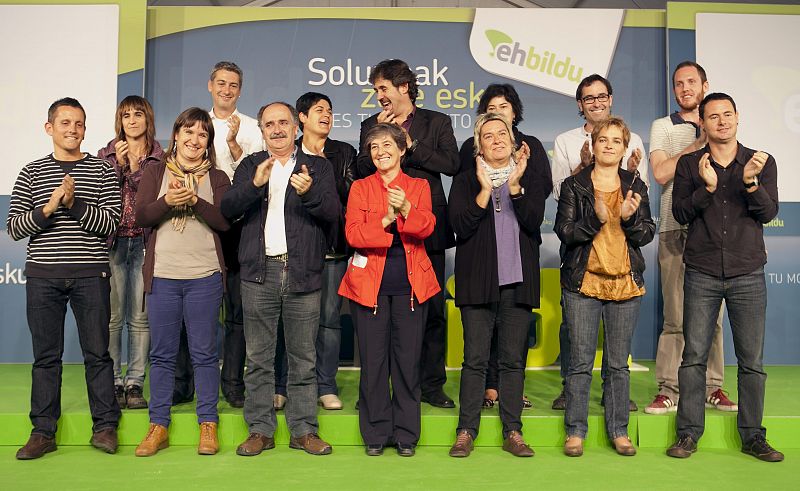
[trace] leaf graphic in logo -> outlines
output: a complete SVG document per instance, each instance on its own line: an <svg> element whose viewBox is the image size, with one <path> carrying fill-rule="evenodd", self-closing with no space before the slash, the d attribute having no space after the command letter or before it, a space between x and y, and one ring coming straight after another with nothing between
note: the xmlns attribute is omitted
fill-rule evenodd
<svg viewBox="0 0 800 491"><path fill-rule="evenodd" d="M500 31L490 29L485 31L485 35L492 46L492 51L488 54L493 57L495 50L499 44L510 44L513 40L510 36Z"/></svg>

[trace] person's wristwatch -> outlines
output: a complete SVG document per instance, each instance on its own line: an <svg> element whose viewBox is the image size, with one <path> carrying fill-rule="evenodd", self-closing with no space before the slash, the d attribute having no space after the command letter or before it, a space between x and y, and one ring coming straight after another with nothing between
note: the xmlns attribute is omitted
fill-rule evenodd
<svg viewBox="0 0 800 491"><path fill-rule="evenodd" d="M744 183L744 186L746 189L750 189L759 185L758 177L756 176L754 176L753 181L752 181L749 183Z"/></svg>

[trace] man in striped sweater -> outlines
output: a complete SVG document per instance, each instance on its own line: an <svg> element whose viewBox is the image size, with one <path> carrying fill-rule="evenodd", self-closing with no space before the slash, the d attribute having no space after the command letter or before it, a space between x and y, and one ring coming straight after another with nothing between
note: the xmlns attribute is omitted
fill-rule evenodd
<svg viewBox="0 0 800 491"><path fill-rule="evenodd" d="M21 171L13 188L7 222L8 234L16 241L29 236L25 270L26 277L27 318L32 337L34 360L32 371L31 407L30 415L33 427L29 441L16 454L17 460L35 459L56 449L55 437L60 411L60 391L66 307L68 301L75 316L85 367L89 403L93 421L92 445L108 453L117 452L117 425L121 412L114 395L113 364L108 352L110 308L109 266L106 239L118 226L120 215L120 193L113 168L109 163L81 151L80 147L85 133L85 111L77 100L64 97L50 105L45 131L52 137L54 152L28 164Z"/></svg>

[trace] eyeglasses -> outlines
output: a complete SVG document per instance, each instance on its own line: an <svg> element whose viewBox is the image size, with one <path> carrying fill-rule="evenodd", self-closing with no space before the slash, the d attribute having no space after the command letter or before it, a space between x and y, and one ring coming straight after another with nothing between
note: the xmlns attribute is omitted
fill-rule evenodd
<svg viewBox="0 0 800 491"><path fill-rule="evenodd" d="M595 102L596 101L603 103L607 102L610 98L609 94L600 94L596 96L587 96L581 99L584 104L591 104Z"/></svg>

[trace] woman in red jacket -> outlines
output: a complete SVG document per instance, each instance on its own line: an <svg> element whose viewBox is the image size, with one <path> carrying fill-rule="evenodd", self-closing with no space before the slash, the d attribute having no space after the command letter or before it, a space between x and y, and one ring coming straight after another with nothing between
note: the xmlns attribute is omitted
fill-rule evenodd
<svg viewBox="0 0 800 491"><path fill-rule="evenodd" d="M432 210L430 187L427 180L409 177L401 170L401 161L406 152L408 136L404 130L393 124L377 124L366 134L365 144L377 169L375 174L353 183L347 205L345 234L349 244L356 249L338 293L351 300L350 306L358 338L361 369L359 404L359 424L367 455L382 455L384 446L395 442L400 456L413 456L420 433L420 361L427 308L426 301L440 290L423 242L434 230L435 220Z"/></svg>

